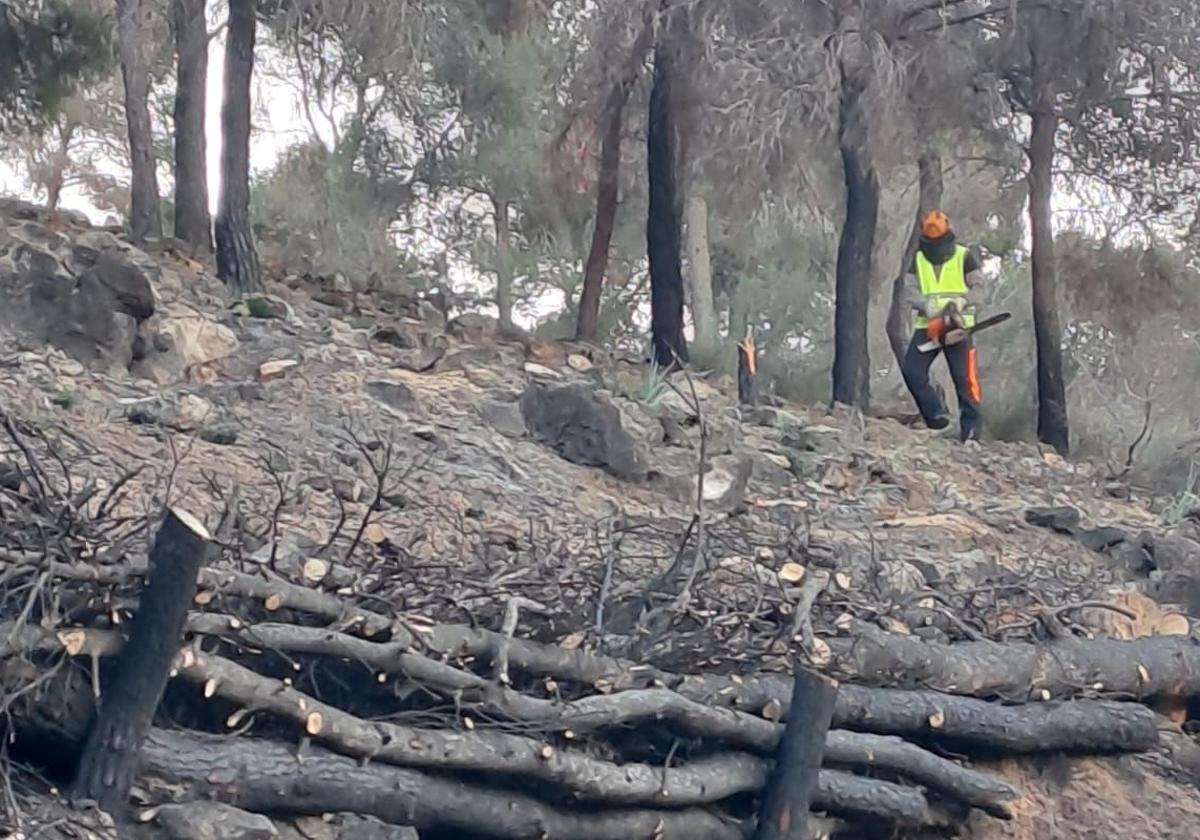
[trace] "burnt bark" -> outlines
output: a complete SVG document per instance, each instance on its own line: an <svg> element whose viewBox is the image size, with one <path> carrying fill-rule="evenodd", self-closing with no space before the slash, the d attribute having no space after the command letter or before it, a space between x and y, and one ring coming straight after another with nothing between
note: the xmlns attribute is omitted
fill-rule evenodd
<svg viewBox="0 0 1200 840"><path fill-rule="evenodd" d="M1154 747L1157 737L1153 711L1137 703L1096 700L1082 700L1008 705L933 691L869 687L844 683L839 690L832 725L864 733L906 736L959 748L998 754L1033 754L1045 752L1099 753L1136 752ZM676 690L690 699L756 714L773 701L780 704L784 715L789 713L791 682L779 676L748 677L735 684L722 677L688 677Z"/></svg>
<svg viewBox="0 0 1200 840"><path fill-rule="evenodd" d="M209 253L212 248L212 230L207 183L207 150L205 133L208 38L205 13L206 0L173 0L172 6L177 62L177 81L174 105L174 236L198 253Z"/></svg>
<svg viewBox="0 0 1200 840"><path fill-rule="evenodd" d="M908 275L912 272L915 256L919 246L921 222L926 213L940 205L943 192L943 173L941 156L935 151L928 148L918 157L919 196L914 224L893 286L887 324L887 332L889 343L898 365L902 363L912 334L911 312L904 306L904 292Z"/></svg>
<svg viewBox="0 0 1200 840"><path fill-rule="evenodd" d="M124 101L130 157L131 187L130 234L135 242L141 243L162 238L162 225L149 103L150 80L147 53L145 18L148 4L143 0L117 0L117 37L124 89Z"/></svg>
<svg viewBox="0 0 1200 840"><path fill-rule="evenodd" d="M846 190L846 218L841 232L837 254L833 383L832 401L865 409L869 407L870 383L870 365L868 339L868 316L873 253L880 199L880 187L869 146L869 129L863 94L866 86L860 78L843 70L839 115L838 138Z"/></svg>
<svg viewBox="0 0 1200 840"><path fill-rule="evenodd" d="M596 341L603 283L607 269L619 198L620 148L624 109L628 96L628 89L618 85L610 94L606 110L607 116L606 127L602 142L601 155L597 186L596 209L592 240L585 269L578 316L576 338L581 341Z"/></svg>
<svg viewBox="0 0 1200 840"><path fill-rule="evenodd" d="M148 576L132 626L130 638L120 656L112 682L103 695L97 714L85 741L74 786L75 798L96 800L105 811L118 812L124 808L139 761L140 750L169 677L169 671L178 651L187 614L195 592L199 571L207 557L210 538L201 524L185 512L168 511L150 552Z"/></svg>
<svg viewBox="0 0 1200 840"><path fill-rule="evenodd" d="M774 768L763 793L754 840L808 840L808 816L811 799L816 788L823 755L826 736L831 721L838 684L817 674L797 667L793 687L793 712L784 730L775 757Z"/></svg>
<svg viewBox="0 0 1200 840"><path fill-rule="evenodd" d="M852 639L831 639L838 672L855 676L867 683L912 688L927 688L958 695L1021 701L1074 696L1084 690L1141 700L1158 696L1188 696L1200 694L1200 644L1185 636L1146 637L1127 641L1102 638L1089 640L1069 638L1042 644L977 641L948 645L927 643L915 637L889 633L862 622L852 624Z"/></svg>
<svg viewBox="0 0 1200 840"><path fill-rule="evenodd" d="M656 835L734 840L743 836L738 826L704 810L609 809L581 813L555 807L527 795L489 789L445 776L376 763L366 764L316 748L307 751L301 763L289 746L241 738L222 738L156 730L146 746L146 766L150 773L213 795L247 811L299 815L352 812L423 830L447 830L476 834L485 825L491 835L503 838L543 837L549 840L625 840ZM236 779L236 785L225 785L213 781L224 778Z"/></svg>
<svg viewBox="0 0 1200 840"><path fill-rule="evenodd" d="M1066 455L1069 451L1069 432L1062 352L1062 335L1058 310L1056 264L1052 206L1055 145L1058 120L1053 83L1048 65L1054 45L1050 43L1044 27L1035 26L1030 38L1033 96L1031 112L1031 131L1028 153L1030 164L1027 180L1029 188L1029 210L1032 237L1031 258L1033 297L1033 316L1037 361L1038 415L1037 427L1039 440L1054 447L1059 454Z"/></svg>
<svg viewBox="0 0 1200 840"><path fill-rule="evenodd" d="M660 42L656 47L654 61L654 80L650 96L647 141L649 204L647 223L647 240L651 285L652 360L664 368L689 361L684 331L684 299L681 263L681 204L678 190L677 141L674 121L675 111L672 94L675 58L669 45Z"/></svg>
<svg viewBox="0 0 1200 840"><path fill-rule="evenodd" d="M226 40L224 101L222 109L222 187L215 227L218 278L235 293L242 294L261 290L260 269L249 216L249 150L251 127L251 78L253 73L256 30L256 3L252 0L230 0Z"/></svg>

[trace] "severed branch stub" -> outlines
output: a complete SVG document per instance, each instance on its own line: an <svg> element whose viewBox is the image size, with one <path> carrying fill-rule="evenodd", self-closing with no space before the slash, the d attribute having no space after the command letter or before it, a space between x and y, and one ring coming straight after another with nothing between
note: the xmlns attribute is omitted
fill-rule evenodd
<svg viewBox="0 0 1200 840"><path fill-rule="evenodd" d="M738 357L738 403L745 406L753 406L757 404L756 372L757 368L757 352L753 336L753 327L748 325L745 339L737 343Z"/></svg>
<svg viewBox="0 0 1200 840"><path fill-rule="evenodd" d="M188 512L169 508L149 555L149 573L131 629L131 635L119 659L112 684L108 686L85 741L73 789L75 800L94 800L105 810L115 814L125 808L143 742L150 730L154 714L168 680L170 668L177 653L201 567L208 558L211 537L202 524Z"/></svg>
<svg viewBox="0 0 1200 840"><path fill-rule="evenodd" d="M754 840L809 840L807 823L810 805L817 786L827 733L831 722L837 693L837 683L797 665L794 680L792 711L777 750L774 769L768 779L762 799Z"/></svg>

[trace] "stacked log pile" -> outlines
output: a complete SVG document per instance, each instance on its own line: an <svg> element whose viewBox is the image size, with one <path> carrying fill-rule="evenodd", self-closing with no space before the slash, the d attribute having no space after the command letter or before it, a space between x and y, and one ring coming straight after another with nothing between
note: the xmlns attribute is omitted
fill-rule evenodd
<svg viewBox="0 0 1200 840"><path fill-rule="evenodd" d="M434 622L352 593L239 562L236 492L226 497L224 523L210 535L198 519L171 508L141 519L113 515L119 482L102 494L53 481L33 443L9 420L8 431L26 452L18 477L0 489L0 679L12 757L39 766L79 800L96 800L120 817L149 818L163 802L215 799L244 810L278 816L354 812L390 823L465 836L520 838L733 838L749 836L776 754L786 722L804 711L792 707L793 678L785 674L685 674L519 635L521 602L511 601L501 628ZM1030 644L981 642L936 646L847 617L819 666L840 680L810 800L823 832L856 836L863 826L934 827L960 822L973 810L1006 820L1020 791L970 761L1046 751L1093 754L1147 751L1159 743L1159 719L1148 702L1200 694L1200 647L1187 635L1124 641L1070 638ZM320 560L319 579L337 573L332 564Z"/></svg>

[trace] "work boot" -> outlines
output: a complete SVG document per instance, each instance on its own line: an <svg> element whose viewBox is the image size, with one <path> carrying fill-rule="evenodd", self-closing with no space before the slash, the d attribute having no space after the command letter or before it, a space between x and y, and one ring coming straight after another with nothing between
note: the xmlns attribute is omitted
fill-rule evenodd
<svg viewBox="0 0 1200 840"><path fill-rule="evenodd" d="M950 420L948 416L942 415L926 421L926 424L929 429L935 431L942 431L946 429L950 426Z"/></svg>

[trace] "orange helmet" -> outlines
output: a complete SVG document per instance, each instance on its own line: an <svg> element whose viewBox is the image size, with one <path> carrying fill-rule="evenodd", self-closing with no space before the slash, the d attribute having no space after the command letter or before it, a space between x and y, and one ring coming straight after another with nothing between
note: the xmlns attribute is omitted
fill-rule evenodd
<svg viewBox="0 0 1200 840"><path fill-rule="evenodd" d="M928 212L924 217L921 224L921 233L924 238L932 240L938 239L950 232L950 221L947 215L941 210L935 209Z"/></svg>

